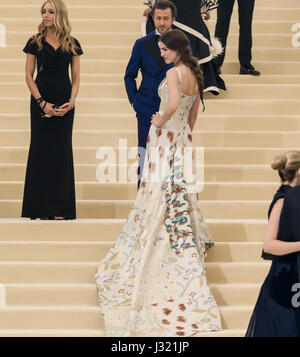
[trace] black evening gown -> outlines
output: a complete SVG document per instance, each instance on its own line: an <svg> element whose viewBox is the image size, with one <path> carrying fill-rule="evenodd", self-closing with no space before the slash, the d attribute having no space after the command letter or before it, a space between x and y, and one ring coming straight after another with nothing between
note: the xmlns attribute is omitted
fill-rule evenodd
<svg viewBox="0 0 300 357"><path fill-rule="evenodd" d="M76 219L75 191L72 143L72 134L74 114L74 108L61 117L55 116L43 119L41 108L31 95L30 111L31 117L31 138L27 165L21 216L33 218L60 216L69 219ZM37 75L35 81L42 97L50 103L61 105L69 101L71 93L72 85L69 76L69 67L73 54L62 51L61 46L56 50L46 41L42 39L42 49L38 52L38 46L29 39L23 51L35 55L37 62ZM79 42L75 39L77 55L82 55L82 51Z"/></svg>
<svg viewBox="0 0 300 357"><path fill-rule="evenodd" d="M300 300L298 297L298 304L296 294L298 290L293 291L292 287L299 282L299 258L299 253L293 253L281 256L270 255L263 252L262 257L265 259L271 259L272 263L268 274L262 286L246 333L246 337L300 337L300 304ZM294 204L295 198L300 202L300 187L292 188L288 185L281 185L274 197L269 209L268 216L269 216L276 201L281 198L284 198L284 203L280 219L278 237L279 240L288 241L295 241L300 239L300 227L299 216L300 207ZM292 218L295 213L299 215L294 219Z"/></svg>
<svg viewBox="0 0 300 357"><path fill-rule="evenodd" d="M186 34L189 40L193 55L197 58L203 72L204 80L204 92L210 92L215 95L218 95L220 90L226 90L225 83L218 73L209 45L212 45L209 31L201 15L201 8L209 1L197 0L170 0L177 6L177 14L176 21L173 26L173 28L179 28ZM146 32L147 34L154 30L155 28L153 20L151 16L149 16L146 26ZM211 2L214 6L213 8L218 7L215 0ZM147 6L151 6L150 2ZM189 32L190 29L193 33Z"/></svg>

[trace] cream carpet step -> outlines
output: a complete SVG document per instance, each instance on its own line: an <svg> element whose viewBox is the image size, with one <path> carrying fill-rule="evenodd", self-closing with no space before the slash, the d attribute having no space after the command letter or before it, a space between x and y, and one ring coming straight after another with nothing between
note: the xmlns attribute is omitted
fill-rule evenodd
<svg viewBox="0 0 300 357"><path fill-rule="evenodd" d="M0 337L104 337L103 329L82 329L84 330L78 329L43 329L0 329ZM241 330L224 330L232 336L240 336L237 334L246 334ZM214 337L216 336L211 336Z"/></svg>
<svg viewBox="0 0 300 357"><path fill-rule="evenodd" d="M291 149L286 147L278 148L266 148L250 147L246 148L238 147L240 148L225 147L221 148L217 147L211 148L205 148L205 162L212 164L217 164L223 161L223 164L227 165L230 164L235 165L239 164L243 165L248 164L250 171L256 167L251 165L255 165L266 164L270 169L270 165L274 157L283 152ZM268 177L270 181L278 182L277 173L273 175L275 171L271 173L264 172Z"/></svg>
<svg viewBox="0 0 300 357"><path fill-rule="evenodd" d="M100 259L95 262L22 262L0 262L1 284L79 284L94 284L94 278ZM261 284L265 278L270 267L270 263L264 261L260 262L206 262L207 274L207 279L210 284Z"/></svg>
<svg viewBox="0 0 300 357"><path fill-rule="evenodd" d="M0 241L0 262L21 261L68 262L93 262L102 260L115 243L111 241L88 242L40 242L34 241L20 242ZM258 242L216 242L214 246L209 249L206 261L211 262L261 262L262 243Z"/></svg>
<svg viewBox="0 0 300 357"><path fill-rule="evenodd" d="M228 74L224 73L222 77L226 83L226 85L235 84L255 84L259 83L264 84L300 84L300 75L294 74L295 75L289 74L262 74L258 77L245 75L233 74ZM82 82L107 83L115 82L119 82L123 83L124 73L109 73L93 74L83 73L81 76ZM0 73L0 78L3 78L3 80L8 81L5 78L9 78L9 80L23 81L24 73L10 73L6 74Z"/></svg>
<svg viewBox="0 0 300 357"><path fill-rule="evenodd" d="M71 329L99 329L103 328L103 321L98 307L25 307L10 307L0 308L0 329ZM244 329L247 327L252 311L252 307L246 307L221 307L222 325L223 329Z"/></svg>
<svg viewBox="0 0 300 357"><path fill-rule="evenodd" d="M273 19L258 19L255 12L254 17L252 24L252 34L291 34L291 20L286 20L271 18ZM230 23L230 28L229 37L231 34L235 34L239 33L239 23L237 19L233 17ZM212 19L206 23L209 30L211 34L214 34L216 25L216 18L214 14ZM255 47L257 47L256 41L254 43ZM227 55L227 47L226 49L226 57ZM238 46L238 43L235 44ZM300 10L300 5L299 8Z"/></svg>
<svg viewBox="0 0 300 357"><path fill-rule="evenodd" d="M72 32L73 36L77 38L83 46L83 50L85 50L85 44L92 46L115 45L124 46L124 44L129 44L133 45L136 39L138 39L141 35L137 24L134 23L134 29L130 31L128 27L120 32L118 32L113 28L104 28L103 32L96 32L88 31L84 32L76 31ZM286 34L279 33L275 36L272 34L265 34L253 33L253 39L255 46L259 47L274 48L278 47L287 49L291 49L291 39L292 33ZM30 28L26 31L16 31L15 27L16 19L0 19L0 23L3 22L7 27L6 39L7 44L20 46L20 54L29 37L35 33L35 27L32 22ZM227 41L229 47L237 47L239 37L238 33L231 33ZM0 48L0 53L5 52L5 48ZM38 23L38 18L33 23Z"/></svg>
<svg viewBox="0 0 300 357"><path fill-rule="evenodd" d="M211 176L208 172L214 169L218 170L216 165L221 164L223 169L229 169L238 170L240 169L235 165L249 165L249 171L253 173L263 170L267 177L263 179L260 175L258 181L265 181L278 182L278 178L274 173L267 170L274 156L281 152L291 149L286 147L278 148L238 147L209 147L204 149L205 157L205 171L207 178ZM88 177L93 177L93 182L96 178L96 166L100 164L101 160L96 157L99 147L86 148L73 146L74 159L75 163L75 169L80 166L86 168L79 171L84 171L85 173L81 180L88 181ZM15 170L11 167L26 164L28 152L28 146L0 146L0 161L2 175L5 175L5 165L10 165L10 169L7 166L7 170ZM132 154L133 156L128 157L128 164L132 164L137 158L137 147L128 147L128 154ZM112 147L116 154L117 164L119 161L119 147ZM228 177L226 180L220 177L219 181L228 181ZM10 180L3 176L2 180ZM232 181L238 181L233 177ZM260 166L264 163L264 167ZM244 177L242 181L246 181ZM246 153L250 155L243 155ZM215 167L210 166L215 165Z"/></svg>
<svg viewBox="0 0 300 357"><path fill-rule="evenodd" d="M81 68L83 72L90 73L109 72L109 73L113 72L117 73L125 71L127 64L128 60L112 60L92 59L90 60L82 58L81 63ZM269 61L255 61L255 65L262 73L267 74L300 74L299 61L272 61L272 63ZM10 72L16 71L21 72L24 68L24 56L17 59L13 58L0 58L0 66L7 71ZM238 74L240 66L236 61L225 62L221 69L224 74Z"/></svg>
<svg viewBox="0 0 300 357"><path fill-rule="evenodd" d="M210 130L219 131L270 131L271 128L274 131L300 131L300 115L258 115L254 114L250 115L246 114L241 115L215 114L213 115L205 112L198 115L194 131ZM119 133L125 130L137 131L137 120L135 114L109 114L105 115L99 114L76 114L74 125L74 130L115 130ZM8 113L6 114L0 114L1 130L30 130L30 113L20 114ZM265 148L266 152L273 149ZM211 148L206 148L206 152L211 150ZM244 161L249 158L244 155ZM257 156L257 161L261 158ZM280 147L280 152L283 150Z"/></svg>
<svg viewBox="0 0 300 357"><path fill-rule="evenodd" d="M122 14L120 18L128 20L132 18L132 21L139 21L135 19L140 19L143 11L145 7L140 4L140 2L136 2L136 6L125 6L119 5L115 7L111 5L107 6L96 5L92 6L72 5L67 6L70 18L95 18L114 19ZM297 22L300 17L300 8L299 5L292 8L265 8L256 6L254 15L256 20L278 20L283 19ZM39 13L40 7L38 4L34 5L7 5L1 4L0 9L1 17L16 17L14 18L24 17L35 18L39 19ZM238 15L235 10L232 17L236 19ZM215 11L212 15L212 19L216 17Z"/></svg>
<svg viewBox="0 0 300 357"><path fill-rule="evenodd" d="M141 36L141 15L143 11L142 9L136 18L132 19L126 18L83 18L85 17L77 18L71 18L72 27L74 35L81 32L105 32L109 31L114 32L135 32L135 38L130 37L130 39L123 42L123 46L128 46L139 37ZM273 18L269 20L258 20L254 17L252 29L253 29L253 34L291 34L291 20L282 20ZM30 37L29 31L36 31L32 24L38 23L38 19L36 17L32 18L3 18L1 13L0 22L5 25L8 32L23 31L27 32ZM231 30L230 34L239 34L239 26L237 18L233 18L230 26ZM212 18L207 24L209 31L213 34L215 30L216 20ZM126 26L127 23L130 26Z"/></svg>
<svg viewBox="0 0 300 357"><path fill-rule="evenodd" d="M263 95L265 99L299 99L300 84L279 84L281 85L256 83L257 84L232 84L229 86L227 91L221 91L219 98L222 99L261 99ZM116 98L128 99L123 81L119 83L82 83L80 89L81 98ZM28 91L25 82L2 82L0 85L0 97L14 96L23 97Z"/></svg>
<svg viewBox="0 0 300 357"><path fill-rule="evenodd" d="M79 306L98 307L98 299L95 284L5 284L6 300L6 307L21 306L61 306L61 307L65 306L69 307L74 306Z"/></svg>
<svg viewBox="0 0 300 357"><path fill-rule="evenodd" d="M245 130L250 132L254 130L263 132L272 130L273 131L294 131L300 129L300 115L256 115L254 114L250 115L246 114L234 115L226 115L228 114L219 115L203 114L199 114L194 130L203 130L228 131L226 130L235 131L241 131ZM271 148L267 148L266 151L275 150ZM259 163L259 157L257 157L256 163ZM247 160L247 155L244 155L244 159ZM284 148L280 148L281 152ZM128 121L132 123L132 120Z"/></svg>
<svg viewBox="0 0 300 357"><path fill-rule="evenodd" d="M199 202L203 214L205 218L226 219L264 219L270 202L269 201L247 201L217 200L211 201L203 200ZM77 218L127 218L133 206L134 201L124 200L77 200ZM4 218L17 218L21 216L22 200L0 200L0 216Z"/></svg>
<svg viewBox="0 0 300 357"><path fill-rule="evenodd" d="M222 74L222 77L226 83L227 86L233 84L300 84L300 75L295 74L295 75L288 74L284 75L280 74L276 75L274 74L263 74L259 77L255 76L242 75L236 74ZM121 83L124 87L124 74L120 72L118 73L96 73L92 74L88 73L81 73L81 83L94 83L98 84L107 83ZM1 81L6 82L18 82L25 83L24 76L24 72L0 72Z"/></svg>
<svg viewBox="0 0 300 357"><path fill-rule="evenodd" d="M130 57L132 46L123 46L110 45L106 46L84 46L84 59L92 59L96 58L101 59L115 59L113 60L122 59L127 59ZM282 47L272 48L256 47L252 52L256 61L300 61L300 56L298 48L289 48L289 49ZM19 45L10 45L5 48L0 50L1 58L17 58L21 56L21 53L24 43ZM236 47L226 47L226 60L233 61L237 58L237 53L238 51ZM80 90L82 87L80 85Z"/></svg>
<svg viewBox="0 0 300 357"><path fill-rule="evenodd" d="M288 131L284 132L272 131L267 132L253 131L252 132L246 131L208 131L193 131L192 138L194 146L215 147L225 147L230 145L230 147L277 147L281 145L285 147L298 147L300 131ZM131 147L137 144L137 132L132 130L122 131L121 135L112 130L98 130L73 130L73 142L74 146L84 147L88 142L91 147L102 146L118 146L121 139L126 139L126 144ZM3 146L15 146L19 145L24 146L29 145L30 137L30 130L0 130L0 141Z"/></svg>
<svg viewBox="0 0 300 357"><path fill-rule="evenodd" d="M91 306L98 307L98 299L95 284L5 284L6 298L6 306L10 307L17 306ZM210 286L212 292L219 306L254 306L261 286L260 284L215 284Z"/></svg>
<svg viewBox="0 0 300 357"><path fill-rule="evenodd" d="M247 200L251 201L256 200L271 200L274 194L279 187L279 183L262 183L244 182L246 183L236 182L231 183L227 182L219 182L217 183L209 182L204 185L203 189L199 194L199 200ZM120 183L108 183L92 182L80 182L79 175L76 175L77 179L76 186L76 198L80 200L135 200L137 193L137 186L136 182L128 183L124 184ZM0 181L0 199L22 199L23 195L24 182L6 182ZM20 178L24 181L25 173L25 166L23 166ZM0 179L1 177L1 165L0 166ZM13 176L12 174L11 180L13 180Z"/></svg>
<svg viewBox="0 0 300 357"><path fill-rule="evenodd" d="M207 114L222 114L230 112L234 115L248 113L248 115L254 114L269 115L273 114L276 115L300 115L300 101L295 99L278 99L274 100L270 99L254 99L250 101L246 99L220 99L216 100L212 99L207 99L205 103ZM127 99L111 99L107 98L103 99L85 99L79 98L77 102L76 114L94 113L98 113L100 108L103 115L110 114L115 114L134 113ZM14 113L29 113L29 105L30 101L29 97L18 98L6 97L0 98L1 114L10 113L13 106L14 110Z"/></svg>
<svg viewBox="0 0 300 357"><path fill-rule="evenodd" d="M220 164L206 164L204 170L204 182L249 182L253 181L258 182L279 182L277 173L269 168L269 165L234 165L230 164L226 165ZM136 166L135 159L134 164L130 169L131 170L130 175L127 180L128 183L136 182L136 172L135 168ZM111 170L115 170L116 174L117 182L119 182L119 169L118 164L110 166ZM90 167L88 171L88 164L86 174L91 177L93 170L96 175L95 167ZM197 177L198 178L204 166L196 165ZM128 172L129 168L125 165L121 165L122 172ZM105 178L106 182L115 183L116 181L113 176L110 182ZM100 171L98 176L100 180L104 181L103 177ZM97 181L96 176L92 181ZM0 151L0 157L1 155L1 149Z"/></svg>
<svg viewBox="0 0 300 357"><path fill-rule="evenodd" d="M51 241L55 238L56 241L65 242L85 242L88 236L88 241L115 241L126 223L126 218L120 219L77 219L73 221L56 222L50 221L30 220L26 218L0 218L0 242L10 240L23 242L26 241ZM209 230L215 242L262 242L265 233L267 220L265 219L258 220L244 219L239 220L235 219L230 220L206 219Z"/></svg>
<svg viewBox="0 0 300 357"><path fill-rule="evenodd" d="M83 330L77 329L68 330L64 329L22 329L10 329L8 330L0 330L0 337L103 337L103 331L100 329L89 330L87 329ZM212 332L202 333L197 334L192 337L244 337L246 330L244 329L224 329L226 330Z"/></svg>
<svg viewBox="0 0 300 357"><path fill-rule="evenodd" d="M32 307L20 306L18 307L10 307L0 308L0 329L59 329L99 329L103 328L103 321L101 317L101 313L99 307L69 307L65 306L61 307Z"/></svg>
<svg viewBox="0 0 300 357"><path fill-rule="evenodd" d="M82 58L81 88L77 104L73 139L76 182L77 216L89 218L58 222L2 217L20 217L24 180L29 141L29 93L24 80L24 54L22 50L26 41L35 31L40 19L39 10L41 3L37 0L28 0L25 6L23 0L2 1L0 7L0 24L5 24L7 31L7 47L0 48L0 164L0 270L0 282L6 290L6 307L0 308L0 336L103 336L101 316L93 277L100 261L113 244L123 227L134 202L136 191L136 176L130 184L102 184L96 181L96 172L103 159L96 158L98 147L115 145L117 158L119 154L119 138L127 138L128 147L135 146L137 140L135 115L130 106L124 89L123 74L133 42L139 37L141 15L144 8L139 0L129 0L124 7L124 0L66 0L72 22L73 34L82 44L85 54ZM244 336L261 285L270 267L270 262L261 259L262 241L265 234L267 211L271 199L279 184L277 174L269 168L270 162L275 154L291 147L297 148L300 123L299 87L300 83L299 48L292 48L293 27L300 19L300 6L297 0L260 0L255 7L253 26L253 65L263 73L260 77L238 75L239 65L237 61L238 31L237 10L235 6L228 43L227 62L222 69L222 75L229 90L218 97L206 94L206 113L200 113L193 137L193 145L205 147L205 186L200 195L200 206L216 245L207 251L207 278L221 311L223 331L197 334L197 336ZM120 167L125 170L136 161L134 149L132 158ZM214 29L216 14L215 10L208 24L209 29ZM119 168L113 165L119 178Z"/></svg>
<svg viewBox="0 0 300 357"><path fill-rule="evenodd" d="M262 7L288 8L295 8L298 4L298 0L284 0L286 1L278 0L259 0L259 6ZM124 5L124 0L101 0L101 5L106 6L120 6ZM82 0L65 0L66 6L75 5L82 5ZM84 2L85 6L92 6L99 5L99 0L85 0ZM127 0L126 3L129 6L133 6L140 5L140 0ZM14 5L24 5L23 0L14 0L10 2ZM40 5L39 0L27 0L26 3L32 5L30 4ZM7 1L3 3L10 3Z"/></svg>

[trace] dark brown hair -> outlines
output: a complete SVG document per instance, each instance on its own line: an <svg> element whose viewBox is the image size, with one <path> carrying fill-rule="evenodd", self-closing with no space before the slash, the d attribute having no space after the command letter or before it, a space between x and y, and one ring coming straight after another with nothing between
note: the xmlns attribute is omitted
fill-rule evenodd
<svg viewBox="0 0 300 357"><path fill-rule="evenodd" d="M193 73L197 81L200 96L203 106L203 112L205 109L203 98L203 94L204 84L203 73L198 62L198 58L191 56L191 51L189 45L189 41L186 35L182 31L178 29L174 29L162 35L159 40L170 50L177 51L181 59L182 63L189 67Z"/></svg>
<svg viewBox="0 0 300 357"><path fill-rule="evenodd" d="M176 18L177 14L177 9L174 3L168 0L159 0L154 4L151 14L153 18L154 14L154 13L156 9L163 10L170 8L172 14L172 18Z"/></svg>

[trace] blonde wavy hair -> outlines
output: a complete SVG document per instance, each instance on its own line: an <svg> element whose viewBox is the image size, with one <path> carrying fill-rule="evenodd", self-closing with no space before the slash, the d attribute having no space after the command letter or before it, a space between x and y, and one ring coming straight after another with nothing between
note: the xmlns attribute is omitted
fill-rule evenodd
<svg viewBox="0 0 300 357"><path fill-rule="evenodd" d="M73 38L70 34L71 32L71 26L68 17L68 12L67 8L65 4L62 0L48 0L43 3L40 11L43 16L43 11L45 4L50 3L54 7L55 11L54 25L56 32L56 37L61 47L62 51L66 52L70 52L76 56L76 51L77 47ZM38 27L38 33L33 36L33 42L37 43L39 51L43 48L42 41L46 35L47 29L42 20Z"/></svg>
<svg viewBox="0 0 300 357"><path fill-rule="evenodd" d="M300 151L292 150L294 151L289 151L285 153L275 156L271 164L272 169L277 170L282 182L286 181L291 182L294 178L298 169L300 168Z"/></svg>

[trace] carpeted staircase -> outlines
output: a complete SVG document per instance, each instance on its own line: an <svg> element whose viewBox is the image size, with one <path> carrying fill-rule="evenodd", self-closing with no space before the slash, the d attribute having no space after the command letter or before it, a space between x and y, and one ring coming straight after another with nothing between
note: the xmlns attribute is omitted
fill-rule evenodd
<svg viewBox="0 0 300 357"><path fill-rule="evenodd" d="M74 221L32 221L20 218L26 162L30 137L29 92L25 83L25 55L22 50L28 38L34 33L40 20L39 10L41 0L0 0L0 37L0 336L103 336L102 324L93 277L99 262L111 246L121 230L136 196L136 182L112 183L98 183L96 173L102 160L96 155L101 146L115 146L118 158L120 138L127 139L128 150L137 145L136 118L128 102L123 83L123 74L135 39L139 37L141 15L144 8L138 0L115 0L67 0L74 35L80 42L84 51L81 61L81 85L77 103L73 140L78 220ZM206 114L200 114L193 135L194 146L205 146L205 186L200 195L201 207L216 245L208 251L207 266L208 281L221 310L224 331L215 333L205 333L198 336L243 336L262 282L270 265L260 258L268 205L279 183L276 173L271 170L269 164L274 155L290 148L299 148L300 138L300 39L298 48L292 46L293 25L300 21L300 5L298 0L257 0L254 14L253 33L253 65L263 73L260 77L240 76L237 58L238 28L236 8L232 20L226 60L222 70L228 90L217 97L206 94ZM122 167L124 171L137 161L134 154ZM208 23L213 32L216 13Z"/></svg>

